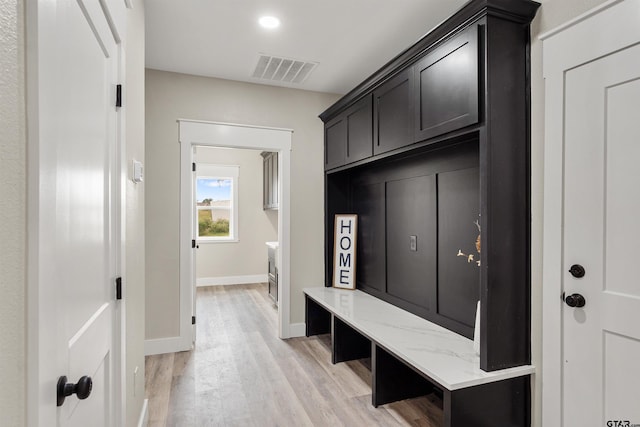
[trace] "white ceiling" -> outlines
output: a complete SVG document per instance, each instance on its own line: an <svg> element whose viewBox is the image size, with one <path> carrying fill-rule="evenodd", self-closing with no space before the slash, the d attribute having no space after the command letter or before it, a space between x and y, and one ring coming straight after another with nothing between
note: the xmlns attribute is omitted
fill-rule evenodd
<svg viewBox="0 0 640 427"><path fill-rule="evenodd" d="M154 69L325 92L344 94L350 90L461 7L467 0L199 0L149 0L145 2L146 16L146 67ZM302 84L274 83L252 77L259 54L265 54L320 63ZM281 22L280 28L271 31L261 28L256 21L263 15L277 16Z"/></svg>

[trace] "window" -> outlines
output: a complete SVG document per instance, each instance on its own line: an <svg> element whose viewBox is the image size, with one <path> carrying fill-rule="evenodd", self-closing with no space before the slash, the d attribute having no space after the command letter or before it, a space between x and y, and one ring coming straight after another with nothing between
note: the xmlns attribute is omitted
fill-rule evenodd
<svg viewBox="0 0 640 427"><path fill-rule="evenodd" d="M198 241L238 241L238 207L237 209L239 166L198 164L196 168L196 187L195 192L196 196L197 228L196 233Z"/></svg>

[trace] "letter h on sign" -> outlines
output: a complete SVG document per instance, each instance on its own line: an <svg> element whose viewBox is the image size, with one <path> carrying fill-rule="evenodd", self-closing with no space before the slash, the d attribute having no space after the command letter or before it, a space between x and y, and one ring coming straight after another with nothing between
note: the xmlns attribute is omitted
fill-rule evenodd
<svg viewBox="0 0 640 427"><path fill-rule="evenodd" d="M333 287L347 289L355 289L356 254L357 230L357 215L353 214L335 214L334 239L334 252L333 275Z"/></svg>

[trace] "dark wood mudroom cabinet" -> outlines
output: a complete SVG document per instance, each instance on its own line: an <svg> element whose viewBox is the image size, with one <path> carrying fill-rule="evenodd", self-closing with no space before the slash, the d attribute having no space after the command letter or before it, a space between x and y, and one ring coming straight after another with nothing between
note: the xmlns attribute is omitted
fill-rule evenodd
<svg viewBox="0 0 640 427"><path fill-rule="evenodd" d="M529 25L540 4L527 0L471 0L457 13L400 54L320 115L325 124L325 218L326 278L329 285L333 269L333 223L335 214L359 214L356 288L472 339L477 300L481 301L480 326L480 368L489 371L530 364L530 136Z"/></svg>

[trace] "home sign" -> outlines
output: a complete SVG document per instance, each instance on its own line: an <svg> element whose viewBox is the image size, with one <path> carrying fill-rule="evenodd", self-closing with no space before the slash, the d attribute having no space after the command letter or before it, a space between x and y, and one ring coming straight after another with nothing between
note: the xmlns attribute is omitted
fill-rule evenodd
<svg viewBox="0 0 640 427"><path fill-rule="evenodd" d="M357 215L353 214L335 214L334 241L333 287L345 289L355 289L356 263L357 222Z"/></svg>

